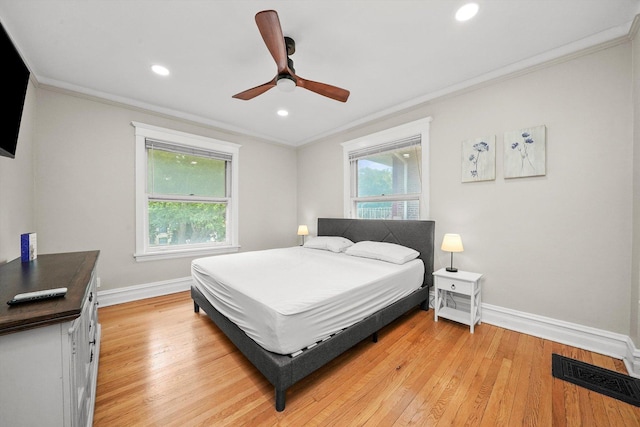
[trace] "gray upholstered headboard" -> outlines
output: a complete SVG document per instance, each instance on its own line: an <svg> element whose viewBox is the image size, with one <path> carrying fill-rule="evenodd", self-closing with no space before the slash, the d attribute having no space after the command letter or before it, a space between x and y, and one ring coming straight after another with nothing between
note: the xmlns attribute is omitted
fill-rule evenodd
<svg viewBox="0 0 640 427"><path fill-rule="evenodd" d="M366 240L394 243L409 247L418 251L425 266L425 274L423 286L432 286L433 282L434 239L435 227L435 221L419 220L378 220L331 218L318 218L318 236L341 236L349 239L354 242Z"/></svg>

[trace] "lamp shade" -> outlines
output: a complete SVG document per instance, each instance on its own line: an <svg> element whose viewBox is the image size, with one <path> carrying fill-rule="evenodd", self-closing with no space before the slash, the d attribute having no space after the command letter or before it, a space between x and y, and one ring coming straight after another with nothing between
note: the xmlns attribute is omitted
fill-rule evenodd
<svg viewBox="0 0 640 427"><path fill-rule="evenodd" d="M298 228L297 235L301 236L305 236L309 234L308 228L307 225L299 225Z"/></svg>
<svg viewBox="0 0 640 427"><path fill-rule="evenodd" d="M441 249L448 252L460 252L464 251L464 250L460 234L445 234L442 242Z"/></svg>

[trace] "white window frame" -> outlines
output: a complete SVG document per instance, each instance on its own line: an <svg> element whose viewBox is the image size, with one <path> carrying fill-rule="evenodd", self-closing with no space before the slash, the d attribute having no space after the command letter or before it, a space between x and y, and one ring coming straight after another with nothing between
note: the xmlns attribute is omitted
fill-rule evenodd
<svg viewBox="0 0 640 427"><path fill-rule="evenodd" d="M239 251L238 226L238 206L239 194L238 189L239 151L240 145L228 142L132 121L135 131L136 222L136 246L134 256L137 262L193 256L200 256L235 252ZM214 245L175 249L167 246L157 247L151 247L148 242L148 201L149 197L147 193L147 156L146 139L150 139L188 148L195 148L216 151L231 155L231 182L227 213L227 244L222 245L218 243Z"/></svg>
<svg viewBox="0 0 640 427"><path fill-rule="evenodd" d="M422 173L421 192L419 196L420 212L420 219L429 219L429 135L431 117L418 120L391 128L362 137L342 143L343 149L344 193L344 218L357 218L356 203L356 198L353 196L356 183L356 178L353 173L349 159L350 153L400 140L417 134L421 134L421 151L422 155L421 162Z"/></svg>

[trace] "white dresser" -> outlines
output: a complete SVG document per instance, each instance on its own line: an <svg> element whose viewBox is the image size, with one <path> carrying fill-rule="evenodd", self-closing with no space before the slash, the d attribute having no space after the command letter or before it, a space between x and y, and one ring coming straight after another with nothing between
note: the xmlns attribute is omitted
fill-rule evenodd
<svg viewBox="0 0 640 427"><path fill-rule="evenodd" d="M25 427L32 426L92 426L100 346L100 326L98 319L95 269L99 251L39 255L35 261L23 263L19 258L0 267L0 369L0 425ZM6 304L16 293L66 287L68 293L61 298L19 304L10 306Z"/></svg>

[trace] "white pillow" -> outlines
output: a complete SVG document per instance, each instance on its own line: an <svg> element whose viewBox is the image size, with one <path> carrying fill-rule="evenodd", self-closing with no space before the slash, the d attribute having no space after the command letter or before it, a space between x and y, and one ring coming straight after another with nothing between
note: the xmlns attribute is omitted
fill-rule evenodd
<svg viewBox="0 0 640 427"><path fill-rule="evenodd" d="M375 259L398 264L403 264L416 258L419 256L419 252L413 249L397 244L384 242L366 241L362 241L354 244L348 248L345 252L348 255Z"/></svg>
<svg viewBox="0 0 640 427"><path fill-rule="evenodd" d="M323 250L327 250L338 253L343 252L354 243L352 241L346 238L337 236L318 236L307 240L304 245L305 248L319 249Z"/></svg>

